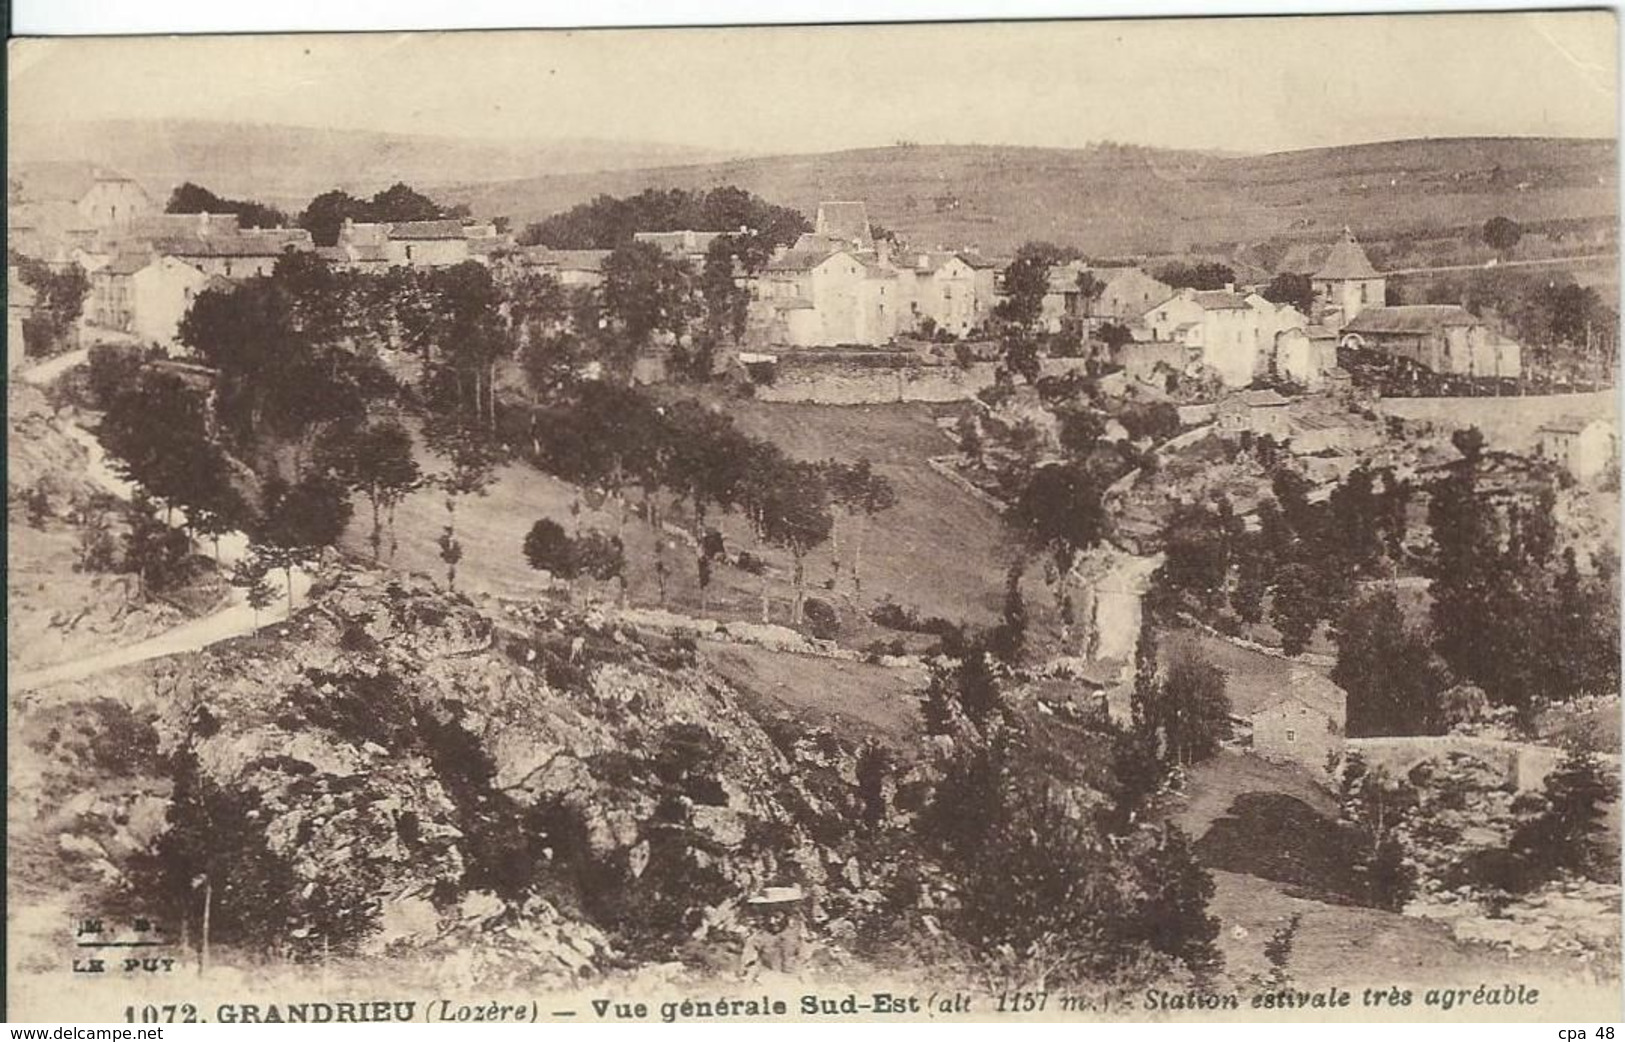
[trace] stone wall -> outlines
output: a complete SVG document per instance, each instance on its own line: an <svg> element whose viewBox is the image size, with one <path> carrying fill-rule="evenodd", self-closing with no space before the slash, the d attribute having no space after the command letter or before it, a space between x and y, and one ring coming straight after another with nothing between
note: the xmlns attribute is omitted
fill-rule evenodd
<svg viewBox="0 0 1625 1042"><path fill-rule="evenodd" d="M1542 425L1562 418L1573 417L1585 419L1602 418L1617 421L1619 413L1617 390L1560 395L1485 397L1385 398L1376 403L1377 412L1411 421L1429 422L1447 430L1476 426L1483 432L1490 447L1520 453L1531 453L1537 440L1537 430Z"/></svg>
<svg viewBox="0 0 1625 1042"><path fill-rule="evenodd" d="M759 401L845 405L965 401L994 385L998 363L974 362L970 366L917 364L893 366L875 366L835 360L798 359L782 353L772 381L755 384L754 395ZM1041 372L1045 377L1083 370L1083 359L1055 358L1041 360Z"/></svg>
<svg viewBox="0 0 1625 1042"><path fill-rule="evenodd" d="M1403 775L1423 761L1442 757L1453 752L1471 756L1496 770L1519 791L1538 790L1547 776L1564 756L1564 749L1527 743L1458 735L1441 736L1407 736L1352 738L1345 742L1347 752L1358 752L1370 766L1380 765L1395 775ZM1603 757L1617 768L1617 757Z"/></svg>

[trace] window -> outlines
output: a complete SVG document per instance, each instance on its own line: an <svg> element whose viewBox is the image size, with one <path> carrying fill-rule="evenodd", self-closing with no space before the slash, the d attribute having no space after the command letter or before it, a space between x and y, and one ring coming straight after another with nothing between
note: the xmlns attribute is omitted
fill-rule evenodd
<svg viewBox="0 0 1625 1042"><path fill-rule="evenodd" d="M1288 729L1286 732L1286 740L1289 744L1295 742L1296 732L1292 729Z"/></svg>
<svg viewBox="0 0 1625 1042"><path fill-rule="evenodd" d="M413 246L407 245L405 248L405 257L410 262L413 258Z"/></svg>

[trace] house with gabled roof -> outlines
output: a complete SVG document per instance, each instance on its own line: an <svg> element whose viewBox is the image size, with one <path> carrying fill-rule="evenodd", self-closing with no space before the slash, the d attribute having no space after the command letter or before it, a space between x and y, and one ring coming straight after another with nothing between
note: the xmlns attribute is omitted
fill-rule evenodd
<svg viewBox="0 0 1625 1042"><path fill-rule="evenodd" d="M1142 313L1139 325L1151 333L1151 340L1180 343L1217 375L1226 387L1246 387L1268 368L1279 332L1304 326L1304 318L1289 306L1273 304L1258 296L1242 296L1231 287L1207 292L1186 288Z"/></svg>
<svg viewBox="0 0 1625 1042"><path fill-rule="evenodd" d="M228 279L238 279L270 275L279 259L291 253L315 251L310 232L301 228L249 228L223 234L209 233L168 237L155 241L150 249L155 255L173 257L197 268L206 274Z"/></svg>
<svg viewBox="0 0 1625 1042"><path fill-rule="evenodd" d="M206 290L229 284L225 279L208 273L184 259L166 253L136 252L117 255L90 275L91 291L87 303L87 318L93 326L128 334L143 344L154 344L168 348L175 346L180 323L198 296Z"/></svg>
<svg viewBox="0 0 1625 1042"><path fill-rule="evenodd" d="M1617 423L1611 419L1564 417L1538 427L1536 453L1561 465L1576 481L1590 482L1617 471L1619 464L1619 443Z"/></svg>
<svg viewBox="0 0 1625 1042"><path fill-rule="evenodd" d="M350 266L362 270L400 266L431 268L455 265L472 259L468 233L461 220L449 219L380 223L364 223L345 218L335 245L349 259ZM337 260L339 252L331 254Z"/></svg>
<svg viewBox="0 0 1625 1042"><path fill-rule="evenodd" d="M1346 724L1346 693L1323 674L1305 666L1292 665L1277 682L1266 685L1256 698L1245 697L1238 700L1238 692L1232 692L1232 716L1251 731L1252 754L1273 762L1296 763L1318 773L1324 769L1330 757L1342 751Z"/></svg>
<svg viewBox="0 0 1625 1042"><path fill-rule="evenodd" d="M791 248L772 258L757 280L758 311L769 322L768 338L792 346L885 343L896 335L901 292L897 272L874 257L860 257L856 251L842 248Z"/></svg>
<svg viewBox="0 0 1625 1042"><path fill-rule="evenodd" d="M889 257L901 280L903 299L908 310L909 325L917 326L929 319L937 329L963 337L985 319L992 302L977 299L977 271L957 253L944 251L900 250Z"/></svg>
<svg viewBox="0 0 1625 1042"><path fill-rule="evenodd" d="M1521 372L1521 345L1495 331L1486 322L1459 305L1403 305L1366 308L1342 327L1339 343L1345 349L1378 353L1394 359L1405 359L1438 374L1482 378L1517 378Z"/></svg>
<svg viewBox="0 0 1625 1042"><path fill-rule="evenodd" d="M673 260L686 260L697 268L703 263L712 242L727 233L707 231L680 230L661 232L634 232L634 241L654 245Z"/></svg>

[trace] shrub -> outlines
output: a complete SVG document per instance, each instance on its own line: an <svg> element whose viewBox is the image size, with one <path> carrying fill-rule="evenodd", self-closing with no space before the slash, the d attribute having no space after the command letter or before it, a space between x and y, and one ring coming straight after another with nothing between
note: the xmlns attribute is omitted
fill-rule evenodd
<svg viewBox="0 0 1625 1042"><path fill-rule="evenodd" d="M816 638L823 640L833 640L839 635L840 625L839 613L830 603L817 598L808 598L803 607L803 615L808 631Z"/></svg>
<svg viewBox="0 0 1625 1042"><path fill-rule="evenodd" d="M757 576L764 574L766 570L766 564L762 559L747 551L741 551L734 560L735 566L746 573Z"/></svg>
<svg viewBox="0 0 1625 1042"><path fill-rule="evenodd" d="M870 617L873 622L883 627L904 632L944 636L959 629L957 625L944 618L936 616L922 617L913 607L904 607L887 598L870 611Z"/></svg>

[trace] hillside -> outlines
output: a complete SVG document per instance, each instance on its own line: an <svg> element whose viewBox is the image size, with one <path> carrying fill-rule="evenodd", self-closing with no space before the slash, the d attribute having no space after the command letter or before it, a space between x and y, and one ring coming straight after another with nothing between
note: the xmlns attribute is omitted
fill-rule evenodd
<svg viewBox="0 0 1625 1042"><path fill-rule="evenodd" d="M142 183L160 201L178 183L191 179L227 196L247 196L286 206L302 206L314 194L335 187L368 194L399 180L414 184L532 177L544 172L583 172L719 159L717 152L669 144L592 139L524 140L486 140L279 125L182 120L123 120L42 125L18 124L10 130L11 174L46 191L65 165L109 166Z"/></svg>
<svg viewBox="0 0 1625 1042"><path fill-rule="evenodd" d="M478 214L509 214L519 225L605 193L624 196L646 187L694 189L733 183L774 202L812 212L820 199L865 199L871 218L920 242L973 245L997 254L1031 238L1074 243L1093 255L1229 252L1237 245L1274 239L1321 241L1348 223L1371 242L1399 232L1475 225L1499 213L1531 225L1547 221L1613 219L1616 212L1616 144L1605 140L1479 138L1414 140L1252 156L1216 155L1111 145L1075 150L979 146L907 146L583 174L556 173L522 180L444 187L439 194L471 205Z"/></svg>

